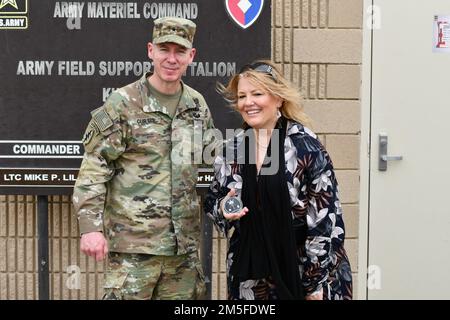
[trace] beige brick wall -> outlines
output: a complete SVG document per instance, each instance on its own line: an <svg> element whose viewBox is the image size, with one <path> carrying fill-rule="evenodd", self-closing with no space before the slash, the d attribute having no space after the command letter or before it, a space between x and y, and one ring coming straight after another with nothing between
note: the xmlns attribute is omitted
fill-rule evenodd
<svg viewBox="0 0 450 320"><path fill-rule="evenodd" d="M38 299L37 234L37 217L36 198L32 196L0 196L0 299ZM92 259L88 259L80 253L79 248L78 228L69 197L65 196L50 196L49 201L49 245L50 295L51 299L97 299L102 296L103 264L96 264ZM69 289L66 283L70 275L67 269L71 266L75 266L75 272L79 271L80 283L80 289Z"/></svg>
<svg viewBox="0 0 450 320"><path fill-rule="evenodd" d="M305 110L313 121L313 129L319 136L332 156L340 186L341 199L344 207L347 239L346 243L356 280L357 264L359 172L360 114L361 52L362 0L272 0L272 58L280 65L286 77L298 86L305 98ZM36 200L31 196L0 196L0 299L38 299L37 271ZM69 197L65 196L49 196L50 294L52 299L99 299L101 294L103 264L97 264L80 253L77 224ZM226 286L225 267L226 241L213 231L213 260L212 299L226 299ZM66 269L71 265L80 267L80 289L69 290L66 283L70 276Z"/></svg>
<svg viewBox="0 0 450 320"><path fill-rule="evenodd" d="M346 247L350 258L355 280L358 272L357 257L358 237L360 128L360 98L361 76L363 2L359 0L272 0L273 19L272 34L273 58L282 69L285 75L299 87L305 99L305 111L313 119L312 129L317 133L332 157L340 187L341 200L343 204L346 229Z"/></svg>

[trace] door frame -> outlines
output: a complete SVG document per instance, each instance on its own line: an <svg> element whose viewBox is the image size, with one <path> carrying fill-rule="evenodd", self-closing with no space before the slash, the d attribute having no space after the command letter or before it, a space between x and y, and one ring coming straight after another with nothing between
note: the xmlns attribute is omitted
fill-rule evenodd
<svg viewBox="0 0 450 320"><path fill-rule="evenodd" d="M368 272L369 231L370 213L370 158L371 152L376 146L372 146L371 135L372 89L372 48L373 32L372 15L371 10L374 4L374 0L364 0L363 7L363 16L362 37L363 41L362 48L362 66L361 107L361 125L360 160L360 185L359 218L358 268L357 287L357 299L368 299L368 294L367 280Z"/></svg>

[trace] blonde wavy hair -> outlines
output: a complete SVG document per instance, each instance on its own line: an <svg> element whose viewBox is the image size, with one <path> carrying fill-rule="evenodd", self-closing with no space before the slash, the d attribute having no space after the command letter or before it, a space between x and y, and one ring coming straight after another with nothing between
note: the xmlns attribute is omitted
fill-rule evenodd
<svg viewBox="0 0 450 320"><path fill-rule="evenodd" d="M303 112L302 97L298 89L288 80L283 76L272 61L268 60L258 60L249 65L244 67L242 71L231 78L227 85L217 83L217 90L234 110L237 110L238 92L238 86L240 78L244 77L250 81L253 85L262 89L272 95L281 98L283 102L280 111L285 118L298 122L305 126L310 126L311 122L309 117ZM268 72L252 70L251 66L260 65L261 66L266 65L272 68Z"/></svg>

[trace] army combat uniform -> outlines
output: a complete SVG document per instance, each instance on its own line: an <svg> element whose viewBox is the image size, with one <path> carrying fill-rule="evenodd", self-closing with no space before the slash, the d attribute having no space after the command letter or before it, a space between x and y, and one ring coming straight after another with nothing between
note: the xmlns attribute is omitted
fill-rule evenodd
<svg viewBox="0 0 450 320"><path fill-rule="evenodd" d="M201 94L183 83L181 96L173 119L163 106L151 94L146 74L139 80L114 92L102 107L93 111L91 120L83 138L85 153L74 189L73 200L79 219L80 233L103 231L108 241L109 254L109 265L105 277L105 298L148 298L156 294L151 286L145 285L141 280L157 274L163 269L168 272L186 268L186 276L182 280L169 282L159 293L163 299L178 298L196 298L205 291L201 267L197 254L200 232L199 203L196 192L197 164L193 161L210 141L200 138L207 129L213 128L213 121L207 105ZM196 287L195 292L188 292L191 287ZM163 280L165 274L161 273L159 280Z"/></svg>

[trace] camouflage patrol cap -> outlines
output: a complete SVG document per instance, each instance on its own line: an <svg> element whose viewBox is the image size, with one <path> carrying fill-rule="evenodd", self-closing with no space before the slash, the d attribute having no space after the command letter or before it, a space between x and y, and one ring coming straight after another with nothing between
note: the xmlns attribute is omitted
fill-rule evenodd
<svg viewBox="0 0 450 320"><path fill-rule="evenodd" d="M175 43L183 46L187 48L192 48L193 39L196 29L196 24L188 19L173 17L164 17L158 19L154 21L153 37L153 43L158 44L162 43L169 42Z"/></svg>

